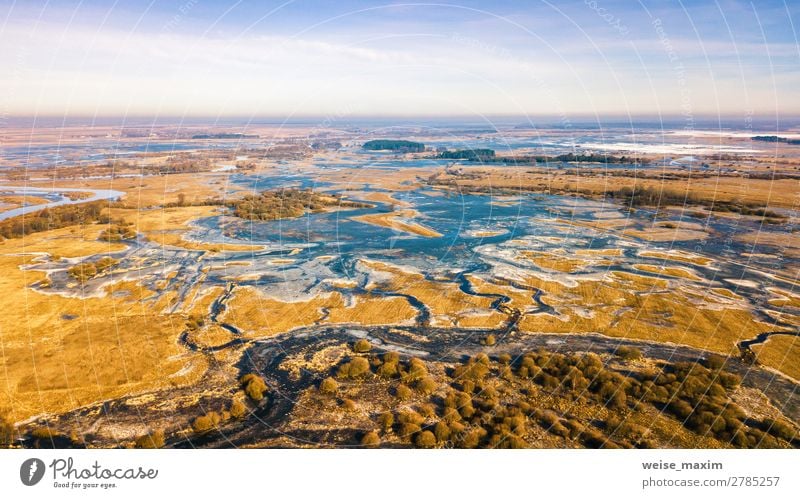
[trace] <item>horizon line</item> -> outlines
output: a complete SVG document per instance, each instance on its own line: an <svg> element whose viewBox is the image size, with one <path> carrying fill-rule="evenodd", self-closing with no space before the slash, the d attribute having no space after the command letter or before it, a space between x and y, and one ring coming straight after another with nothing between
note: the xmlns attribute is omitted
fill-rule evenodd
<svg viewBox="0 0 800 498"><path fill-rule="evenodd" d="M248 121L267 120L279 122L290 122L300 120L327 120L333 123L345 123L352 120L414 120L418 119L435 120L460 120L511 119L516 120L541 119L566 121L576 119L593 121L611 119L619 120L640 119L671 121L679 120L684 122L741 119L755 119L762 121L800 120L800 113L782 114L752 112L696 113L688 116L680 113L656 113L639 112L635 113L562 113L558 114L544 113L453 114L367 114L355 113L344 115L328 113L283 115L279 114L263 114L250 116L239 114L212 115L208 114L155 114L145 113L109 114L15 114L7 113L0 117L0 127L12 120L105 120L113 119L160 120L227 120Z"/></svg>

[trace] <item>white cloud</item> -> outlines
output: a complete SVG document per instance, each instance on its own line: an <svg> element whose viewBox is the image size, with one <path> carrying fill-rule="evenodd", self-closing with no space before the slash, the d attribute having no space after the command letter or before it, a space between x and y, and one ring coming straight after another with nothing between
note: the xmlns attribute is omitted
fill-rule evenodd
<svg viewBox="0 0 800 498"><path fill-rule="evenodd" d="M627 45L604 44L605 61L592 46L575 42L555 52L533 38L525 55L467 36L444 33L416 35L391 34L350 43L332 41L319 36L298 38L264 34L233 38L214 36L203 38L172 33L150 34L82 27L58 28L43 25L33 33L22 26L8 26L0 36L0 64L7 70L0 73L0 99L9 113L26 114L111 114L132 112L138 114L326 114L345 108L364 114L467 113L604 113L677 112L682 101L673 70L649 57L645 68L631 63L632 53L622 61L618 52ZM734 108L743 102L740 75L734 71L723 81L709 81L706 68L688 79L697 111L715 111L717 107ZM747 71L751 102L762 101L773 107L776 98L766 74ZM648 50L659 50L650 40L639 41ZM653 80L653 90L645 77L648 73ZM687 44L685 53L698 47Z"/></svg>

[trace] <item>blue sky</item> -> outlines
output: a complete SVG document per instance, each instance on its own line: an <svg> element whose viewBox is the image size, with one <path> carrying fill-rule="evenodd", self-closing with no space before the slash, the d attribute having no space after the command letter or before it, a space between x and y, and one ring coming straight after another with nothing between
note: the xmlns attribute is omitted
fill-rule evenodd
<svg viewBox="0 0 800 498"><path fill-rule="evenodd" d="M442 115L682 115L800 115L800 50L796 36L800 26L798 2L682 1L462 1L451 3L396 3L365 1L169 1L52 1L32 6L30 2L0 2L0 111L6 115L195 115L199 116Z"/></svg>

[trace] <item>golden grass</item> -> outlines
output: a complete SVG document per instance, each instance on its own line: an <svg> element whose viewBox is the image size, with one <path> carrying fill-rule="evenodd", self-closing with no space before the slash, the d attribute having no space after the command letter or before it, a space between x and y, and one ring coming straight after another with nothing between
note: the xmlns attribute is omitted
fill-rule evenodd
<svg viewBox="0 0 800 498"><path fill-rule="evenodd" d="M202 288L202 290L199 285L189 293L184 306L184 310L187 315L191 315L206 316L210 311L212 304L224 293L225 289L220 286Z"/></svg>
<svg viewBox="0 0 800 498"><path fill-rule="evenodd" d="M686 295L680 287L665 293L667 281L652 279L623 272L612 272L614 282L591 281L582 282L575 288L560 288L556 285L550 285L545 301L554 306L561 315L540 314L524 316L520 323L520 330L538 333L599 333L610 336L653 341L678 343L726 354L736 354L738 342L774 328L770 325L759 321L747 309L718 309L700 306Z"/></svg>
<svg viewBox="0 0 800 498"><path fill-rule="evenodd" d="M703 281L700 277L693 272L683 268L660 266L644 264L634 264L633 267L638 270L656 274L659 275L663 275L680 278L683 278L694 281Z"/></svg>
<svg viewBox="0 0 800 498"><path fill-rule="evenodd" d="M484 238L493 237L498 235L502 235L506 233L506 231L500 230L493 231L491 230L483 230L481 231L476 231L471 234L474 237Z"/></svg>
<svg viewBox="0 0 800 498"><path fill-rule="evenodd" d="M516 289L510 286L490 283L478 277L468 275L467 278L470 282L473 289L479 293L500 294L511 299L505 305L511 308L516 308L521 309L534 304L533 297L533 291L528 291Z"/></svg>
<svg viewBox="0 0 800 498"><path fill-rule="evenodd" d="M311 166L305 169L308 173L313 173L319 182L329 182L342 188L352 189L356 188L361 189L368 187L389 191L405 191L417 189L419 185L418 177L431 175L435 168L401 168L396 170L369 168L357 168L337 170L327 169L322 169ZM338 160L347 160L347 157L337 153L333 156Z"/></svg>
<svg viewBox="0 0 800 498"><path fill-rule="evenodd" d="M574 255L579 256L595 257L598 256L614 256L618 257L623 255L623 250L619 248L605 248L601 249L577 249Z"/></svg>
<svg viewBox="0 0 800 498"><path fill-rule="evenodd" d="M409 208L413 205L407 202L399 200L393 197L390 193L384 192L369 192L359 197L368 201L372 201L390 204L398 207L405 208Z"/></svg>
<svg viewBox="0 0 800 498"><path fill-rule="evenodd" d="M77 180L59 180L59 187L103 189L112 189L123 193L122 203L132 208L140 208L160 206L170 203L177 203L179 194L184 194L186 203L199 203L216 196L226 197L225 184L212 184L212 176L193 173L194 174L179 174L142 177L108 178ZM33 186L37 186L36 182L29 182ZM226 192L229 197L231 192Z"/></svg>
<svg viewBox="0 0 800 498"><path fill-rule="evenodd" d="M739 341L772 329L770 325L760 322L746 309L715 309L711 307L699 307L679 288L669 290L669 282L661 278L643 276L616 271L608 274L612 281L597 280L581 281L574 287L530 276L526 283L543 291L542 301L555 307L560 315L543 314L525 315L520 322L520 331L536 333L599 333L612 336L656 341L680 343L733 355ZM512 298L507 306L519 308L535 305L532 298L533 293L483 281L474 277L469 277L473 287L480 292L499 293Z"/></svg>
<svg viewBox="0 0 800 498"><path fill-rule="evenodd" d="M303 371L311 371L319 373L327 373L335 365L341 362L351 351L347 344L338 344L338 345L326 347L314 352L311 358L307 358L307 354L303 352L290 355L279 364L278 369L290 372L294 379L298 379Z"/></svg>
<svg viewBox="0 0 800 498"><path fill-rule="evenodd" d="M234 334L222 327L216 324L212 324L190 332L189 335L189 340L202 347L214 347L222 345L230 341L235 338Z"/></svg>
<svg viewBox="0 0 800 498"><path fill-rule="evenodd" d="M1 243L0 269L5 277L0 283L0 304L7 309L0 318L0 335L2 339L4 368L0 370L0 385L7 386L0 394L0 409L8 409L17 420L39 413L64 411L97 401L149 390L196 382L208 368L203 356L188 353L176 342L185 322L183 316L164 314L178 296L173 290L154 301L149 299L156 294L134 281L121 280L105 287L106 296L82 299L38 292L28 286L42 278L43 272L21 270L19 266L31 263L35 256L11 256L12 254L44 252L63 257L80 257L126 249L126 245L96 241L103 225L90 225L83 227L69 227L30 235L23 238L6 240Z"/></svg>
<svg viewBox="0 0 800 498"><path fill-rule="evenodd" d="M766 313L771 317L786 323L800 330L800 315L794 314L790 314L778 311L772 310L765 310Z"/></svg>
<svg viewBox="0 0 800 498"><path fill-rule="evenodd" d="M426 304L431 312L433 324L439 326L452 326L459 315L477 310L486 310L494 300L486 297L474 296L463 293L455 283L426 280L423 275L416 273L408 273L397 267L385 263L370 261L362 261L365 265L372 269L382 272L390 273L393 277L390 281L380 284L381 290L396 292L411 295Z"/></svg>
<svg viewBox="0 0 800 498"><path fill-rule="evenodd" d="M520 252L521 256L529 260L541 268L551 270L567 273L571 273L582 270L595 264L592 260L578 259L557 255L551 252L533 251L525 250Z"/></svg>
<svg viewBox="0 0 800 498"><path fill-rule="evenodd" d="M413 210L399 210L394 212L364 215L351 218L351 220L383 227L415 235L427 237L440 237L443 235L438 232L417 222L409 220L419 214Z"/></svg>
<svg viewBox="0 0 800 498"><path fill-rule="evenodd" d="M111 243L97 240L100 234L106 227L105 225L88 225L82 226L68 227L32 234L16 239L8 239L0 241L0 252L5 255L19 253L48 253L54 257L78 257L96 254L110 253L123 250L128 246L118 243Z"/></svg>
<svg viewBox="0 0 800 498"><path fill-rule="evenodd" d="M710 201L757 203L771 207L794 208L796 200L794 193L797 187L795 179L764 179L709 175L704 177L676 173L674 178L647 178L638 173L627 176L612 176L602 170L596 169L579 176L569 171L556 171L531 166L521 170L515 170L513 174L508 174L508 169L503 167L479 167L471 168L472 172L485 174L481 177L469 177L456 179L460 186L471 186L516 189L523 187L537 190L557 192L563 190L569 191L590 192L594 195L600 196L607 192L616 191L623 187L653 188Z"/></svg>
<svg viewBox="0 0 800 498"><path fill-rule="evenodd" d="M736 299L742 299L742 297L733 292L726 288L711 288L711 292L727 298Z"/></svg>
<svg viewBox="0 0 800 498"><path fill-rule="evenodd" d="M800 236L795 233L785 232L781 233L775 232L769 232L756 231L737 235L735 240L749 244L753 244L774 247L781 255L792 257L800 257Z"/></svg>
<svg viewBox="0 0 800 498"><path fill-rule="evenodd" d="M457 327L470 328L499 328L507 321L508 317L506 314L491 310L489 313L472 313L459 315L456 320Z"/></svg>
<svg viewBox="0 0 800 498"><path fill-rule="evenodd" d="M237 251L244 252L261 250L262 246L256 246L244 244L212 243L189 241L184 239L183 235L189 231L188 223L196 219L216 215L219 208L212 206L188 206L184 207L163 208L150 210L124 209L116 208L110 209L110 213L113 218L122 218L134 224L135 230L145 235L150 241L163 246L170 246L199 251Z"/></svg>
<svg viewBox="0 0 800 498"><path fill-rule="evenodd" d="M800 337L781 335L775 335L770 337L766 343L752 346L752 350L754 351L759 362L764 365L775 369L796 380L800 381Z"/></svg>
<svg viewBox="0 0 800 498"><path fill-rule="evenodd" d="M267 296L257 289L250 287L239 287L233 291L233 295L228 302L226 310L220 315L219 320L233 325L240 329L246 337L252 338L272 336L300 327L312 325L320 321L324 316L323 308L336 308L344 306L340 293L319 294L305 301L289 302L280 301Z"/></svg>
<svg viewBox="0 0 800 498"><path fill-rule="evenodd" d="M654 242L688 241L695 240L703 240L709 237L709 233L704 231L674 228L656 227L649 227L641 229L631 229L623 230L622 234L644 240Z"/></svg>
<svg viewBox="0 0 800 498"><path fill-rule="evenodd" d="M0 372L0 411L8 409L13 419L20 420L39 413L64 411L94 402L138 392L194 382L205 372L205 360L199 356L187 355L176 340L183 326L183 320L160 312L163 303L143 304L139 292L150 293L132 282L121 282L109 287L109 291L130 290L130 295L116 298L106 297L81 299L44 294L30 289L29 285L40 277L41 273L21 270L20 265L30 263L32 256L4 256L0 257L0 271L4 276L0 283L0 302L4 309L0 319L0 336L3 367ZM71 250L76 251L81 245L77 244Z"/></svg>
<svg viewBox="0 0 800 498"><path fill-rule="evenodd" d="M591 220L583 220L560 218L558 222L571 227L587 228L596 229L602 231L621 231L630 227L635 227L636 225L633 219L629 218L613 219Z"/></svg>
<svg viewBox="0 0 800 498"><path fill-rule="evenodd" d="M660 288L665 288L668 286L668 282L661 278L639 275L623 271L615 271L610 273L619 281L623 283L630 290L634 290L646 292L657 290Z"/></svg>
<svg viewBox="0 0 800 498"><path fill-rule="evenodd" d="M353 289L358 286L358 282L354 280L344 279L326 279L325 283L330 287L341 289Z"/></svg>
<svg viewBox="0 0 800 498"><path fill-rule="evenodd" d="M640 257L655 258L669 260L701 266L705 266L713 261L711 258L681 251L676 250L668 251L661 251L645 250L638 253Z"/></svg>
<svg viewBox="0 0 800 498"><path fill-rule="evenodd" d="M772 294L777 296L768 301L769 304L777 307L787 307L785 306L800 308L800 295L774 287L768 289Z"/></svg>
<svg viewBox="0 0 800 498"><path fill-rule="evenodd" d="M50 201L44 198L36 196L18 195L7 195L3 196L0 196L0 213L21 207L25 205L40 205L49 203Z"/></svg>
<svg viewBox="0 0 800 498"><path fill-rule="evenodd" d="M340 307L332 308L326 322L331 323L358 323L364 325L396 325L412 320L417 316L417 310L409 304L405 298L399 297L367 296L356 296L353 305Z"/></svg>

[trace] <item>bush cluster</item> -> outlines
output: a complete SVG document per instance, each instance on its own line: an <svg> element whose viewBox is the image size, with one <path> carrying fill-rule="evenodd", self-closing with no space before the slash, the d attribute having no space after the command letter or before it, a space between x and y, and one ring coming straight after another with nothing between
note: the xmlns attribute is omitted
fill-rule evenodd
<svg viewBox="0 0 800 498"><path fill-rule="evenodd" d="M354 353L365 353L369 352L372 348L372 346L368 340L364 339L360 339L354 343L353 348Z"/></svg>
<svg viewBox="0 0 800 498"><path fill-rule="evenodd" d="M67 270L68 275L82 283L84 283L90 279L93 278L107 269L118 264L118 260L105 256L94 262L86 262L80 263L71 267Z"/></svg>
<svg viewBox="0 0 800 498"><path fill-rule="evenodd" d="M192 422L192 428L196 433L201 434L208 432L218 427L223 419L221 414L215 411L211 411L203 415L196 417Z"/></svg>
<svg viewBox="0 0 800 498"><path fill-rule="evenodd" d="M111 225L100 233L99 240L109 242L121 242L119 241L134 239L137 235L136 231L132 228L130 223L121 222Z"/></svg>
<svg viewBox="0 0 800 498"><path fill-rule="evenodd" d="M162 448L165 444L165 436L163 430L155 430L136 439L135 444L135 448L146 449L153 449Z"/></svg>
<svg viewBox="0 0 800 498"><path fill-rule="evenodd" d="M395 433L407 444L422 448L441 447L481 448L522 448L528 446L534 431L546 431L553 436L591 448L647 448L656 446L649 428L633 421L631 414L654 408L677 419L689 430L739 447L780 447L796 439L796 428L784 420L749 420L729 395L740 383L739 377L724 370L725 359L711 356L700 363L673 363L652 369L623 373L614 369L617 362L606 363L599 355L592 353L567 355L539 349L514 358L505 353L491 359L485 352L463 360L448 371L448 378L441 380L431 374L425 361L415 357L403 361L397 353L352 358L338 368L339 378L364 378L374 371L378 378L398 380L391 389L403 408L394 412L382 412L374 417L381 434ZM568 409L562 412L537 406L543 394L603 407L598 420L581 420ZM615 353L627 361L641 359L641 350L622 346Z"/></svg>
<svg viewBox="0 0 800 498"><path fill-rule="evenodd" d="M340 366L337 372L337 377L344 379L356 379L364 377L370 373L370 365L368 359L361 357L354 357L347 363Z"/></svg>
<svg viewBox="0 0 800 498"><path fill-rule="evenodd" d="M264 394L268 389L268 388L263 378L253 373L249 373L241 377L240 381L240 385L249 398L256 402L260 401L264 398Z"/></svg>

